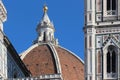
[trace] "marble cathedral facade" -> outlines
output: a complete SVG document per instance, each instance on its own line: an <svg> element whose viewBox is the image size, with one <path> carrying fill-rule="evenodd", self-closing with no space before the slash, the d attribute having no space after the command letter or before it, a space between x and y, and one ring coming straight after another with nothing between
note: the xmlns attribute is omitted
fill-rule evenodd
<svg viewBox="0 0 120 80"><path fill-rule="evenodd" d="M1 80L8 78L8 77L11 78L16 78L16 77L20 78L29 76L29 72L20 58L18 54L14 48L5 34L4 35L3 28L3 23L6 21L7 17L7 12L1 0L0 1L0 79L3 79Z"/></svg>
<svg viewBox="0 0 120 80"><path fill-rule="evenodd" d="M120 0L85 0L85 18L84 31L85 49L85 80L120 80Z"/></svg>

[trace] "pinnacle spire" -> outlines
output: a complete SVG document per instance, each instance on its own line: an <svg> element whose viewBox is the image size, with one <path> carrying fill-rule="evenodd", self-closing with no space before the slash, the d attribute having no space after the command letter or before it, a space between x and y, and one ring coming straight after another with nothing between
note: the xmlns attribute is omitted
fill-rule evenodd
<svg viewBox="0 0 120 80"><path fill-rule="evenodd" d="M44 4L43 11L44 13L42 18L41 23L45 25L46 23L48 26L49 28L51 24L53 27L53 23L52 25L51 22L47 13L48 9L49 8L45 5Z"/></svg>

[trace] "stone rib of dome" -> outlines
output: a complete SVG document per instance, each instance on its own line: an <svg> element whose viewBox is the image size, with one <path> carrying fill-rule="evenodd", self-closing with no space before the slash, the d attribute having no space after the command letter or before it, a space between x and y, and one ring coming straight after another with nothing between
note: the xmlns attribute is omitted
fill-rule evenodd
<svg viewBox="0 0 120 80"><path fill-rule="evenodd" d="M23 61L26 65L28 69L29 69L32 74L32 76L36 76L50 74L57 74L57 72L55 60L52 52L48 45L43 44L43 45L38 46L34 48L27 54L25 56L23 59Z"/></svg>
<svg viewBox="0 0 120 80"><path fill-rule="evenodd" d="M59 56L60 61L62 70L62 75L63 79L68 80L84 80L84 62L75 55L73 55L75 54L70 51L66 49L61 47L62 46L57 46L55 47Z"/></svg>

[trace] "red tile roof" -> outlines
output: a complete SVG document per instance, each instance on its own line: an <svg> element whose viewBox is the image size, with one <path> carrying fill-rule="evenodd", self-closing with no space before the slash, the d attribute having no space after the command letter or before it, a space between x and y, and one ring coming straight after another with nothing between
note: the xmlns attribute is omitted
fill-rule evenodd
<svg viewBox="0 0 120 80"><path fill-rule="evenodd" d="M29 69L32 74L33 77L47 74L56 74L58 73L57 69L57 65L59 65L55 63L56 61L54 60L56 60L53 53L54 53L51 49L49 45L45 44L41 45L35 47L28 52L23 59L23 61L26 65L28 69ZM62 48L63 47L58 46L54 46L55 49L57 53L59 61L59 63L61 67L62 76L64 80L84 80L84 63L77 57L72 53L67 50Z"/></svg>

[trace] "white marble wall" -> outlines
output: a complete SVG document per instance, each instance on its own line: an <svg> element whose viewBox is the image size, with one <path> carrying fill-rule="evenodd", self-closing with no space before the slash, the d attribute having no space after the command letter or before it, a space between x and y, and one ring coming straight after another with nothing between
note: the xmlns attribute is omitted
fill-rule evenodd
<svg viewBox="0 0 120 80"><path fill-rule="evenodd" d="M15 77L16 74L16 77L20 78L25 77L25 76L18 65L17 66L16 62L11 55L2 42L0 40L0 76L3 78L11 78Z"/></svg>
<svg viewBox="0 0 120 80"><path fill-rule="evenodd" d="M19 67L16 63L14 59L12 57L8 51L7 54L7 68L8 68L7 72L7 76L8 78L12 78L15 77L16 74L16 77L20 78L25 77L23 73Z"/></svg>

